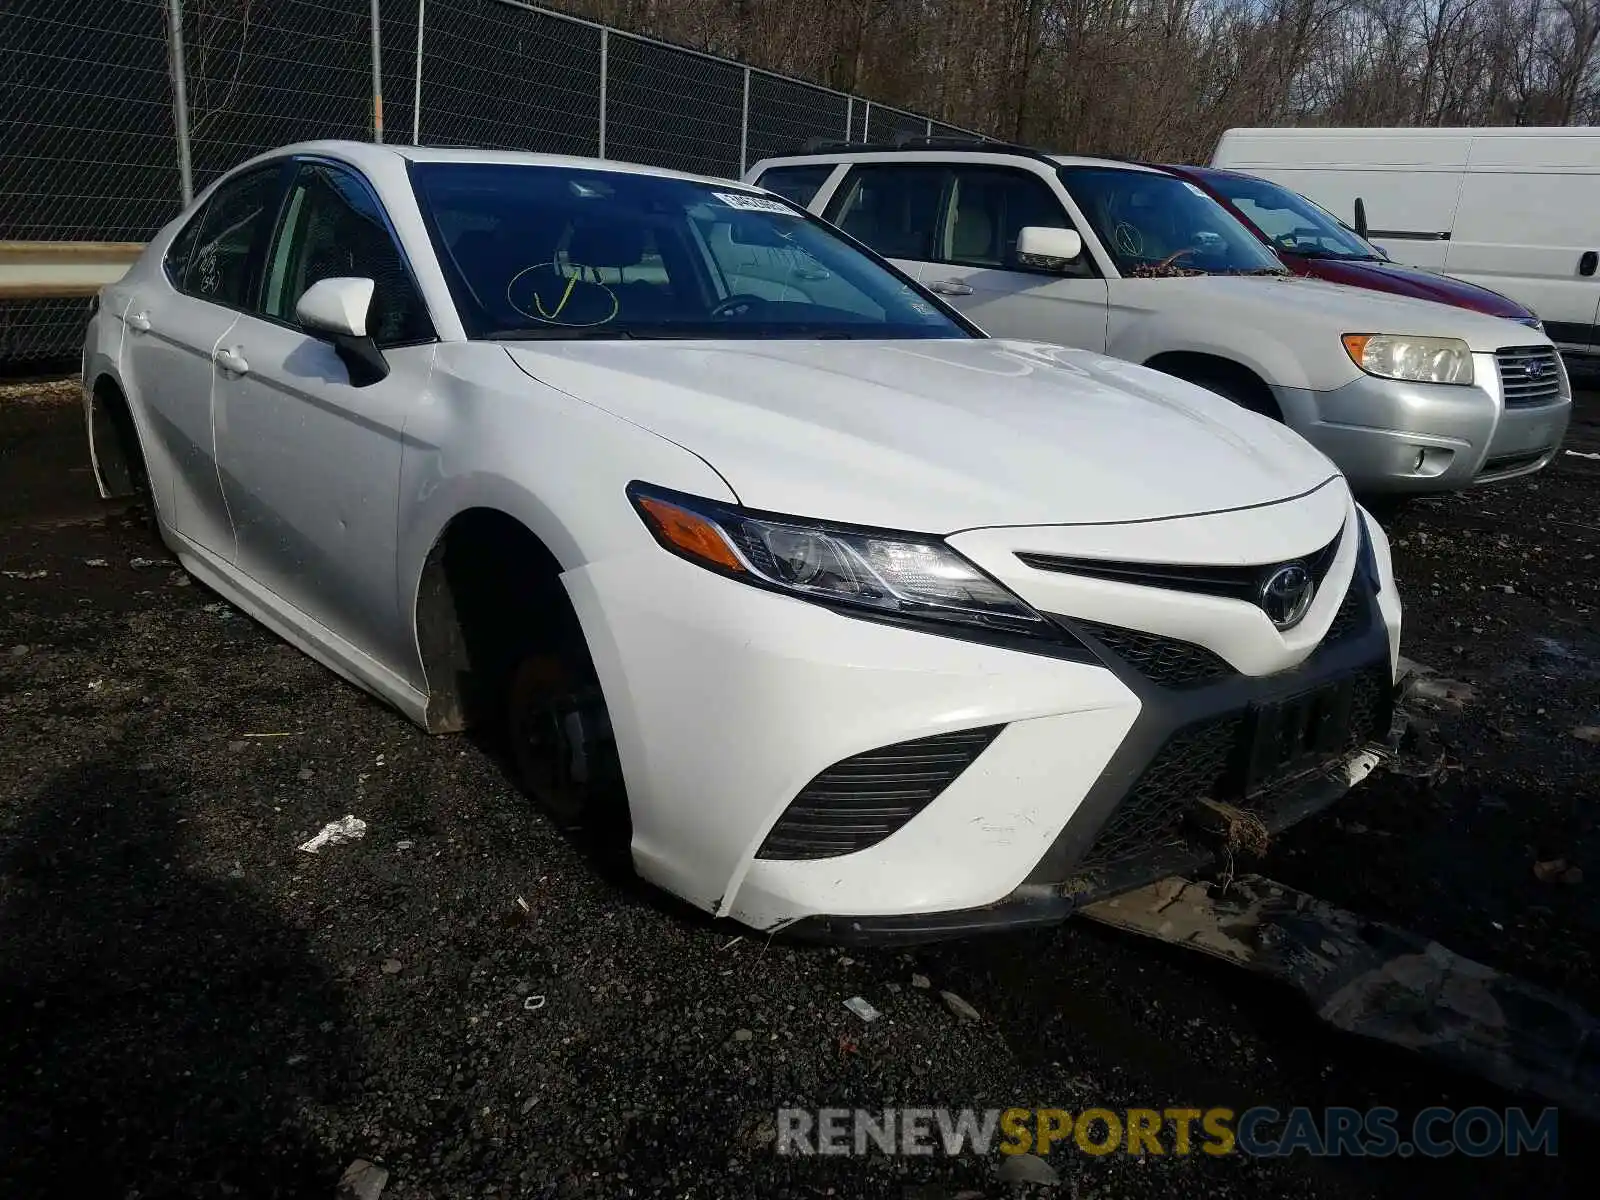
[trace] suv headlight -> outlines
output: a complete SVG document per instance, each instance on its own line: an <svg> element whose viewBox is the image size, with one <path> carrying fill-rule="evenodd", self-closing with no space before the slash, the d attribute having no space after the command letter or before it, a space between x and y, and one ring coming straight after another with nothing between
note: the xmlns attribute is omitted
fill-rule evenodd
<svg viewBox="0 0 1600 1200"><path fill-rule="evenodd" d="M1371 334L1344 334L1342 341L1349 357L1364 372L1383 378L1430 383L1470 385L1474 377L1471 353L1466 343L1460 339L1405 335Z"/></svg>
<svg viewBox="0 0 1600 1200"><path fill-rule="evenodd" d="M745 583L846 610L893 620L957 625L996 633L1074 642L1072 638L935 536L862 529L750 511L731 505L633 483L628 488L629 498L650 532L664 548L700 566Z"/></svg>

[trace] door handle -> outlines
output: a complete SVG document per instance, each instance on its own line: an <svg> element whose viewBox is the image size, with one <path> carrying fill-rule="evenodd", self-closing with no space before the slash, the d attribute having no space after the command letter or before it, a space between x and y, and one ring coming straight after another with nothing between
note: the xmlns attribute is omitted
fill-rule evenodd
<svg viewBox="0 0 1600 1200"><path fill-rule="evenodd" d="M1597 266L1600 266L1600 254L1593 250L1584 252L1580 257L1578 265L1578 273L1583 276L1593 276L1596 272Z"/></svg>
<svg viewBox="0 0 1600 1200"><path fill-rule="evenodd" d="M235 349L218 349L214 355L214 362L224 370L232 374L241 375L248 373L249 368L247 362L239 351Z"/></svg>
<svg viewBox="0 0 1600 1200"><path fill-rule="evenodd" d="M932 281L927 285L931 291L942 295L953 296L967 296L973 294L973 290L971 286L957 279Z"/></svg>
<svg viewBox="0 0 1600 1200"><path fill-rule="evenodd" d="M130 313L124 318L127 326L137 332L144 332L150 330L151 324L148 313L144 310L136 313Z"/></svg>

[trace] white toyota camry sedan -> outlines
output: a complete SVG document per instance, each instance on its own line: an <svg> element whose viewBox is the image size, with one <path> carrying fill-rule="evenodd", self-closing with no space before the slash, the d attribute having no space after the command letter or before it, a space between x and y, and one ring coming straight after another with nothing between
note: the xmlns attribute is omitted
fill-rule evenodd
<svg viewBox="0 0 1600 1200"><path fill-rule="evenodd" d="M434 732L498 727L523 787L558 819L625 842L639 874L704 909L757 927L841 939L923 938L1059 920L1080 904L1205 861L1241 829L1270 833L1331 802L1381 761L1391 725L1400 613L1385 537L1326 458L1292 432L1195 386L1092 353L990 338L864 247L782 199L745 185L596 160L329 142L290 147L250 160L213 184L98 301L83 359L92 458L103 495L142 495L185 568L293 644Z"/></svg>

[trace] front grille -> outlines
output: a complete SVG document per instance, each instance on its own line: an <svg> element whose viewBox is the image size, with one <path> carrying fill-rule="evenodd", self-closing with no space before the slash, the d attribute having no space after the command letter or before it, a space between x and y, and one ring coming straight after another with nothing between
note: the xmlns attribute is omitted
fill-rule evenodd
<svg viewBox="0 0 1600 1200"><path fill-rule="evenodd" d="M1282 562L1242 566L1220 565L1164 564L1073 557L1027 551L1015 551L1016 557L1026 565L1037 570L1076 575L1135 585L1219 596L1258 603L1262 585L1277 569L1296 561L1309 571L1315 584L1320 585L1337 554L1343 535L1342 530L1325 546L1303 557Z"/></svg>
<svg viewBox="0 0 1600 1200"><path fill-rule="evenodd" d="M756 857L777 860L812 860L847 854L870 847L901 828L946 789L992 742L1004 726L990 726L928 737L881 747L840 761L817 775L797 796L770 831Z"/></svg>
<svg viewBox="0 0 1600 1200"><path fill-rule="evenodd" d="M1271 782L1248 797L1243 796L1241 761L1249 725L1245 711L1235 711L1182 728L1165 744L1103 826L1082 862L1085 867L1102 867L1134 858L1166 845L1182 845L1185 821L1201 797L1230 802L1267 817L1279 806L1289 779ZM1349 738L1343 752L1387 738L1394 711L1389 667L1386 662L1368 668L1353 679Z"/></svg>
<svg viewBox="0 0 1600 1200"><path fill-rule="evenodd" d="M1352 578L1342 602L1321 644L1325 646L1335 643L1364 629L1367 621L1366 589L1358 572Z"/></svg>
<svg viewBox="0 0 1600 1200"><path fill-rule="evenodd" d="M1560 367L1553 347L1534 346L1506 348L1497 351L1495 356L1501 379L1504 403L1507 408L1535 406L1552 402L1560 398Z"/></svg>
<svg viewBox="0 0 1600 1200"><path fill-rule="evenodd" d="M1078 625L1123 660L1154 682L1166 687L1185 689L1235 674L1234 668L1209 649L1192 643L1152 633L1079 620Z"/></svg>

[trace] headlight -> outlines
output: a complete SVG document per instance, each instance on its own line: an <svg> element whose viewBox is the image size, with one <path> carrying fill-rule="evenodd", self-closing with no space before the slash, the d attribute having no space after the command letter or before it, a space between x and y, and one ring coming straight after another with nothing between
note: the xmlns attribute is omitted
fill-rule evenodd
<svg viewBox="0 0 1600 1200"><path fill-rule="evenodd" d="M999 633L1071 641L1071 637L937 538L919 534L859 529L747 511L730 505L636 484L627 488L630 500L656 540L666 549L698 565L746 583L832 606L891 619L961 625Z"/></svg>
<svg viewBox="0 0 1600 1200"><path fill-rule="evenodd" d="M1432 383L1470 385L1473 381L1473 367L1471 353L1466 343L1459 339L1404 335L1370 334L1344 334L1342 341L1351 360L1365 372L1382 378Z"/></svg>

